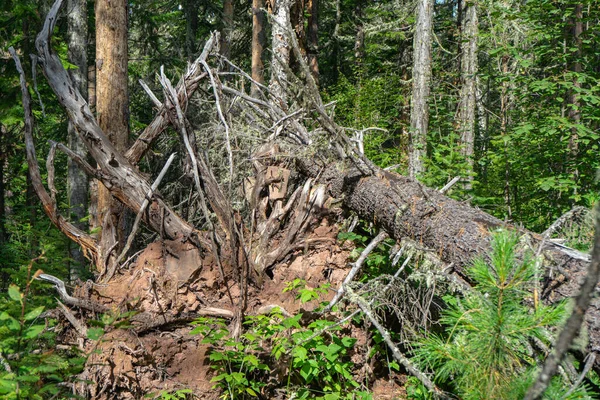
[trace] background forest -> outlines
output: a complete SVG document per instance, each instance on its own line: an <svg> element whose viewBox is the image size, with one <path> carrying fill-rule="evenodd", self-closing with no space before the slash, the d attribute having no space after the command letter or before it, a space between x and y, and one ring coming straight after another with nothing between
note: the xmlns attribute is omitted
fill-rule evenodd
<svg viewBox="0 0 600 400"><path fill-rule="evenodd" d="M446 194L515 225L541 234L568 210L579 210L574 222L563 226L559 235L569 247L588 252L593 240L592 219L587 212L600 198L597 172L600 165L600 1L557 0L497 1L492 0L418 1L390 0L299 0L291 6L291 23L316 79L324 103L331 103L333 117L364 149L364 155L382 168L415 178L430 188L441 188L457 176L462 179ZM3 0L0 6L0 288L4 322L20 311L18 343L7 343L11 330L1 332L0 356L10 348L22 351L34 339L54 346L52 332L27 331L28 321L56 305L52 288L30 283L37 268L65 280L93 278L94 270L78 250L46 217L28 174L19 74L7 48L16 48L31 87L38 158L44 161L53 141L75 145L68 118L32 57L35 39L52 4L48 1ZM127 2L129 130L131 143L152 121L154 113L140 79L160 94L159 72L162 66L172 78L185 73L188 63L199 56L212 31L221 31L220 79L243 94L255 90L237 76L225 59L255 77L253 57L253 8L263 10L264 37L271 38L273 4L234 0L134 0ZM549 344L547 334L563 322L565 304L538 310L530 321L513 321L519 329L534 332L514 339L515 351L499 348L507 357L490 364L488 376L513 376L506 380L479 380L481 372L449 365L442 352L460 360L489 346L468 335L475 322L454 336L443 334L462 324L461 314L493 298L496 313L504 301L511 312L522 312L524 294L539 277L534 262L512 257L520 241L506 233L494 238L493 258L487 263L475 264L468 274L472 285L490 296L467 295L463 301L444 298L445 311L438 325L439 337L414 343L415 362L430 373L434 382L460 398L491 398L490 393L506 392L496 398L521 398L534 377L535 357L522 348L529 339ZM94 106L96 60L95 3L72 0L62 7L52 43L66 69L79 71L86 79L90 106ZM58 208L71 215L71 220L94 235L94 211L88 211L87 182L78 181L66 156L57 153L55 170ZM350 366L332 363L339 357L328 353L336 343L341 354L352 347L340 332L338 341L329 339L290 348L320 348L332 364L318 368L331 374L329 381L303 376L304 381L342 398L359 386ZM252 375L259 383L264 365L258 363L240 380L232 372L240 362L240 353L229 349L213 359L221 367L221 388L233 398L261 396L262 386L247 381ZM185 153L176 135L162 137L138 165L144 174L155 177L173 149ZM32 379L30 394L37 391L35 376L57 374L45 381L65 379L86 361L82 354L68 353L47 371L28 370ZM188 117L194 131L211 130L216 123L205 100L192 98ZM236 348L225 338L229 331L211 320L195 329L217 348ZM378 232L364 220L355 233L340 234L340 239L351 241L361 251ZM391 271L387 247L369 257L370 271L363 281ZM189 193L174 172L164 179L162 192L175 195L174 204L184 204ZM591 373L584 389L574 389L567 395L585 399L599 389L600 380ZM409 398L426 398L428 391L418 380L405 382ZM264 83L272 76L271 39L264 39ZM289 345L275 341L266 321L258 318L249 323L277 346ZM98 337L127 318L120 316L98 322L95 333ZM225 155L209 153L218 176L228 175ZM510 283L484 278L489 264L495 272L505 266ZM73 29L83 22L87 27L84 46L74 48ZM297 282L288 289L307 301L320 297ZM431 7L430 36L419 37L425 7ZM140 249L156 237L144 227L133 247ZM251 144L250 130L238 133L237 147ZM200 222L193 208L178 207L188 221ZM390 358L379 335L375 340L381 359ZM293 328L295 322L280 314L280 330ZM244 345L256 352L261 345L247 336ZM431 49L423 58L417 50L424 39ZM58 384L53 392L37 394L41 398L63 395ZM556 390L564 395L571 385L555 381ZM301 63L292 54L289 68L299 72ZM229 186L241 184L242 177L229 176ZM571 377L584 367L575 358ZM24 301L29 295L31 313L26 315ZM303 368L301 354L296 354L297 369ZM369 396L369 385L360 381L365 396ZM252 169L250 162L242 162L236 168ZM300 391L300 398L318 395ZM521 382L512 378L525 370ZM421 100L426 110L414 109ZM430 92L418 97L424 86ZM41 361L29 359L30 367ZM71 15L80 9L79 20ZM50 170L42 167L44 179ZM181 399L190 394L180 390Z"/></svg>

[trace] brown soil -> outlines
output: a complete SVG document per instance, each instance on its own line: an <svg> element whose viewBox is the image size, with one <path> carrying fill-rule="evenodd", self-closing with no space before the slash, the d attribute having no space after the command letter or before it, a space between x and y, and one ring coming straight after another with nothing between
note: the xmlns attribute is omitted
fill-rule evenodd
<svg viewBox="0 0 600 400"><path fill-rule="evenodd" d="M212 254L203 254L190 244L177 241L166 241L151 243L130 267L113 278L109 284L80 287L76 294L111 307L115 315L128 311L138 312L130 320L132 326L127 329L109 329L99 342L87 340L84 350L91 354L81 378L88 382L77 385L78 393L97 399L134 399L147 394L186 388L191 388L198 399L217 399L219 395L210 381L214 375L207 358L208 346L199 343L201 338L190 334L192 318L208 310L220 309L235 314L240 291L231 271L225 271L226 279L234 304L232 304ZM274 267L260 288L250 284L246 315L261 313L270 306L279 306L293 315L301 309L311 310L317 304L300 304L292 292L283 293L286 283L298 278L306 280L308 287L316 287L329 282L333 288L323 300L329 300L347 273L347 260L353 245L337 243L338 227L324 219L307 240L318 239L311 248L298 251ZM360 349L366 349L367 338L361 329L353 329L348 333L358 339L356 352L352 357L356 365L364 365L367 359ZM366 368L357 368L357 377L367 374ZM386 386L387 382L377 382L373 390ZM381 396L396 392L381 389ZM69 334L71 343L75 339L72 329Z"/></svg>

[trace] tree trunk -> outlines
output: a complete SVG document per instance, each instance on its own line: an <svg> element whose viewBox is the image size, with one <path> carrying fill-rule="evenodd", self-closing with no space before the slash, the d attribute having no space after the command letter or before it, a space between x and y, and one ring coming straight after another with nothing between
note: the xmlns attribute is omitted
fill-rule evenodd
<svg viewBox="0 0 600 400"><path fill-rule="evenodd" d="M307 5L308 12L309 14L308 19L307 42L307 53L308 63L315 82L319 83L319 77L318 54L319 50L318 41L318 19L319 15L318 11L319 7L319 0L308 0Z"/></svg>
<svg viewBox="0 0 600 400"><path fill-rule="evenodd" d="M195 57L197 49L196 37L197 33L199 20L198 15L198 4L197 0L185 0L184 5L184 12L186 20L186 53L188 61L192 61Z"/></svg>
<svg viewBox="0 0 600 400"><path fill-rule="evenodd" d="M252 5L252 20L253 24L252 33L252 50L251 67L252 79L260 84L264 84L264 75L263 52L266 42L265 26L266 22L266 17L264 9L265 5L263 0L253 0ZM251 91L251 96L257 98L258 96L258 86L252 82Z"/></svg>
<svg viewBox="0 0 600 400"><path fill-rule="evenodd" d="M287 90L288 86L286 72L286 66L289 66L290 58L290 47L289 40L284 29L290 22L290 16L291 0L273 0L273 7L272 42L272 51L273 55L271 63L271 77L269 86L272 93L272 101L276 103L282 110L287 110Z"/></svg>
<svg viewBox="0 0 600 400"><path fill-rule="evenodd" d="M465 4L466 9L462 25L461 58L461 79L462 83L459 104L459 129L461 136L462 151L469 166L469 170L467 172L465 190L471 190L473 177L475 125L476 107L476 75L478 71L478 62L477 58L478 46L478 28L477 7L474 1L472 0Z"/></svg>
<svg viewBox="0 0 600 400"><path fill-rule="evenodd" d="M542 295L543 300L550 303L570 298L578 294L580 281L586 273L589 256L543 239L541 235L508 224L478 209L440 194L437 190L427 188L415 180L386 171L379 171L376 175L366 176L353 167L349 169L332 164L318 164L313 160L301 160L298 164L299 169L308 176L319 177L319 182L326 185L330 197L343 200L344 206L366 221L371 221L384 230L394 239L410 238L435 254L458 275L466 278L465 270L477 257L489 257L491 233L499 228L513 230L526 237L527 242L534 249L543 244L544 259L552 265L562 266L559 273L548 264ZM585 317L589 338L588 350L597 349L600 344L600 299L595 298Z"/></svg>
<svg viewBox="0 0 600 400"><path fill-rule="evenodd" d="M87 76L88 72L87 57L87 36L88 32L87 25L87 0L68 0L69 13L67 13L68 25L68 54L69 62L78 68L69 70L71 78L84 97L87 98ZM71 158L69 158L67 184L70 209L70 217L74 220L73 224L81 230L86 230L87 222L82 222L88 211L88 180L86 175ZM86 262L81 248L70 244L69 249L71 261L69 267L71 281L73 282L80 277ZM71 121L68 123L68 138L69 148L85 159L85 146L79 137Z"/></svg>
<svg viewBox="0 0 600 400"><path fill-rule="evenodd" d="M220 41L220 54L227 58L230 58L231 54L230 44L231 40L231 35L233 28L233 22L234 11L233 0L223 0L223 17L222 21L223 25L222 33Z"/></svg>
<svg viewBox="0 0 600 400"><path fill-rule="evenodd" d="M127 150L128 137L129 131L128 88L127 4L126 0L98 0L95 7L96 19L96 105L98 125L118 151L122 154ZM99 184L97 200L97 224L102 227L100 246L100 258L109 266L116 256L118 249L124 242L124 220L121 204L113 199L108 188Z"/></svg>
<svg viewBox="0 0 600 400"><path fill-rule="evenodd" d="M340 55L341 51L340 38L341 9L341 0L336 0L335 4L336 8L335 24L333 34L333 56L332 54L333 62L333 70L332 79L334 84L337 84L339 78L340 66Z"/></svg>
<svg viewBox="0 0 600 400"><path fill-rule="evenodd" d="M568 99L568 116L572 124L571 133L568 146L568 157L569 161L568 166L569 172L577 183L579 172L576 164L579 151L578 140L578 127L581 121L580 102L577 92L581 85L578 78L578 74L582 72L581 57L581 51L582 41L581 36L583 32L583 5L580 3L575 5L574 15L572 21L572 38L575 51L573 55L574 59L571 68L573 75L573 88L570 93ZM577 194L577 188L575 187L574 194Z"/></svg>
<svg viewBox="0 0 600 400"><path fill-rule="evenodd" d="M428 102L430 90L431 68L431 51L433 4L433 0L418 0L417 19L413 42L413 70L412 77L413 81L411 105L411 127L409 141L409 158L408 169L410 178L416 178L424 172L424 160L426 153L429 116Z"/></svg>

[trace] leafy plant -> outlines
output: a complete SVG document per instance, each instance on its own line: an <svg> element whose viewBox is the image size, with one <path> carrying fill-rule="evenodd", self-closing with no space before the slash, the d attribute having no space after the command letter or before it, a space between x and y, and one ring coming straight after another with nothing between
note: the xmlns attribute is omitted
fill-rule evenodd
<svg viewBox="0 0 600 400"><path fill-rule="evenodd" d="M30 292L31 284L37 275L43 272L39 270L31 277L31 271L34 260L29 263L27 284L23 290L12 283L7 290L8 298L1 298L0 309L4 310L0 315L0 396L5 399L41 399L51 397L59 397L64 398L71 397L66 387L60 385L79 372L83 366L85 359L76 353L60 353L53 349L56 334L52 331L45 321L38 319L46 307L30 305Z"/></svg>
<svg viewBox="0 0 600 400"><path fill-rule="evenodd" d="M217 374L213 379L217 386L224 390L223 398L237 398L258 397L261 393L265 396L265 391L274 389L273 382L267 382L270 373L288 377L285 383L288 393L295 392L296 398L303 399L314 398L321 399L370 398L369 393L354 391L361 386L354 378L352 373L354 366L349 357L356 340L336 333L341 327L332 328L329 320L315 320L305 327L301 326L302 313L289 317L284 317L280 310L276 309L269 315L248 316L244 323L246 329L238 341L231 337L224 321L212 318L200 318L193 323L197 326L190 333L204 335L202 342L214 346L209 357ZM303 302L311 301L328 289L321 287L314 289L306 288L306 281L298 279L289 283L284 291L297 291L299 300Z"/></svg>

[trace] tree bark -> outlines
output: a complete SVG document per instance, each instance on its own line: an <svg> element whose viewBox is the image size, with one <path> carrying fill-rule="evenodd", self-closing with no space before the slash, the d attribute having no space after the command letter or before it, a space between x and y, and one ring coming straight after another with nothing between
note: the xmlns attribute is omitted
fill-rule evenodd
<svg viewBox="0 0 600 400"><path fill-rule="evenodd" d="M474 155L474 147L476 104L476 77L478 70L478 62L477 58L478 46L478 25L477 6L474 0L471 0L465 3L466 10L462 24L461 57L461 79L462 83L459 104L459 129L461 137L462 152L469 166L465 180L465 190L472 190Z"/></svg>
<svg viewBox="0 0 600 400"><path fill-rule="evenodd" d="M409 157L408 169L410 178L415 178L424 172L424 160L426 152L429 117L428 101L430 90L431 68L431 51L433 4L433 0L418 0L417 13L417 19L413 42L413 70L412 77L413 81L411 105L411 127L409 141Z"/></svg>
<svg viewBox="0 0 600 400"><path fill-rule="evenodd" d="M117 152L123 154L127 149L129 129L128 88L127 2L123 0L98 0L95 5L96 23L96 106L98 124L100 129L105 133ZM113 200L111 193L104 185L98 185L97 223L101 228L100 255L107 265L111 264L110 260L114 260L119 249L124 243L124 217L121 205Z"/></svg>
<svg viewBox="0 0 600 400"><path fill-rule="evenodd" d="M198 15L198 4L197 0L185 0L184 5L184 12L186 20L186 54L189 62L194 59L197 49L196 38L198 27L199 20Z"/></svg>
<svg viewBox="0 0 600 400"><path fill-rule="evenodd" d="M580 101L577 92L581 85L578 78L578 74L582 72L581 57L581 51L582 41L581 36L583 32L583 5L580 3L575 5L574 13L571 24L572 26L572 40L575 51L573 55L574 59L572 63L571 70L574 75L572 80L573 82L573 89L570 91L568 99L568 116L572 124L568 147L568 157L569 161L568 166L569 172L577 182L579 173L576 162L579 151L578 140L578 126L581 122ZM576 187L574 191L577 193Z"/></svg>
<svg viewBox="0 0 600 400"><path fill-rule="evenodd" d="M375 174L367 177L355 168L346 168L332 164L318 164L313 160L299 160L298 167L306 176L319 177L319 182L326 185L328 193L332 198L343 199L344 206L366 221L370 221L384 230L394 239L409 238L432 251L445 263L452 266L453 271L466 279L465 269L478 257L487 257L490 253L491 233L499 228L513 230L524 236L534 250L543 243L544 259L554 266L561 266L560 272L548 265L548 271L541 297L545 301L551 303L571 298L579 292L580 283L585 275L589 261L589 256L549 241L544 241L541 235L508 224L478 209L444 196L437 191L426 187L412 179L382 170ZM600 348L600 299L594 298L585 316L589 341L588 350Z"/></svg>
<svg viewBox="0 0 600 400"><path fill-rule="evenodd" d="M88 72L87 57L87 0L69 0L67 5L69 10L67 14L68 26L67 34L69 62L78 68L69 70L71 78L84 97L87 98L87 76ZM85 231L88 224L82 221L88 212L88 182L87 175L76 164L73 160L69 157L67 182L70 212L70 217L74 219L73 224L80 229ZM81 249L77 246L70 245L69 249L71 261L69 265L70 278L71 282L77 280L81 275L85 266L85 259ZM68 129L68 138L69 148L82 157L86 155L85 146L78 136L73 124L69 120Z"/></svg>
<svg viewBox="0 0 600 400"><path fill-rule="evenodd" d="M231 40L231 33L233 29L233 24L234 8L232 0L223 0L223 11L222 20L223 26L220 45L220 54L227 58L230 58L231 54L230 44Z"/></svg>
<svg viewBox="0 0 600 400"><path fill-rule="evenodd" d="M272 48L273 55L271 63L271 77L269 87L272 94L272 101L276 103L282 110L287 110L287 91L288 85L285 66L289 66L290 58L290 47L289 40L285 31L285 27L290 23L290 16L291 0L273 0Z"/></svg>
<svg viewBox="0 0 600 400"><path fill-rule="evenodd" d="M260 84L264 84L264 75L263 52L266 42L266 32L265 34L266 17L264 9L265 5L263 0L252 0L252 21L253 25L252 32L252 44L251 69L252 79ZM251 90L251 96L257 98L258 96L258 86L254 83L252 83Z"/></svg>
<svg viewBox="0 0 600 400"><path fill-rule="evenodd" d="M318 50L319 52L318 40L319 0L307 0L307 7L309 15L308 18L307 41L307 59L311 72L316 83L318 84L319 80Z"/></svg>

